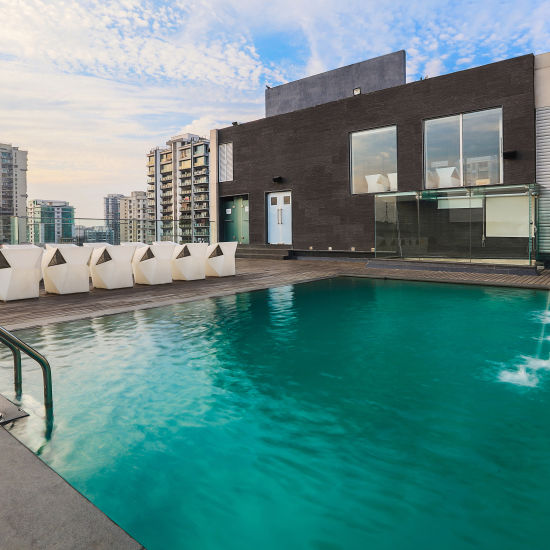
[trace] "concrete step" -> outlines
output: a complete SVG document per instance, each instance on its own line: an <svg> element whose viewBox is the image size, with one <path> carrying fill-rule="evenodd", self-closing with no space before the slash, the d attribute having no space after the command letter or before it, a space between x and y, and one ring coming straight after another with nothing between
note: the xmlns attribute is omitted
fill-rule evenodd
<svg viewBox="0 0 550 550"><path fill-rule="evenodd" d="M369 268L407 270L457 272L472 273L505 274L510 275L524 275L528 276L539 275L539 272L536 266L484 262L486 263L467 262L431 261L421 261L377 258L367 260L366 265Z"/></svg>

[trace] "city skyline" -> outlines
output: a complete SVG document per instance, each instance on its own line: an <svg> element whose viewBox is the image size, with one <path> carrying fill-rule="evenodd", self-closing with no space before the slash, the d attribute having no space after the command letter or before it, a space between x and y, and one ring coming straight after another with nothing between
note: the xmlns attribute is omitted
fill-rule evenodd
<svg viewBox="0 0 550 550"><path fill-rule="evenodd" d="M78 217L102 217L104 195L146 189L146 153L153 147L164 144L172 135L189 132L208 137L209 129L264 117L264 88L401 49L407 51L407 77L409 81L459 70L526 53L550 51L550 2L486 2L480 6L464 3L436 2L349 2L344 5L330 1L265 4L246 1L198 2L188 5L178 2L87 2L73 3L0 0L3 15L0 36L0 141L29 152L28 198L66 200L75 206Z"/></svg>

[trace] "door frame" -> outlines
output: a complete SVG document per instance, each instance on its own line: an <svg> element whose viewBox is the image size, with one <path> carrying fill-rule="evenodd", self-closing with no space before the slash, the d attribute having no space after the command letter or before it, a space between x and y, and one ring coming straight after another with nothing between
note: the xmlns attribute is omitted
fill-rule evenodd
<svg viewBox="0 0 550 550"><path fill-rule="evenodd" d="M294 203L293 194L293 189L286 189L275 189L264 191L264 239L263 241L266 246L271 246L276 247L287 246L292 249L294 241L294 216L293 207ZM287 245L280 245L272 244L268 243L268 224L269 226L268 217L268 209L267 198L269 194L274 193L283 193L285 192L290 193L291 197L291 209L292 213L291 220L291 233L292 243Z"/></svg>

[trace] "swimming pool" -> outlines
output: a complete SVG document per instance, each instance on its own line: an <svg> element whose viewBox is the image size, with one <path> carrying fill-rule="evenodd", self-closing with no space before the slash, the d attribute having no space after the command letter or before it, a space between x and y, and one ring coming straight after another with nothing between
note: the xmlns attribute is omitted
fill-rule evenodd
<svg viewBox="0 0 550 550"><path fill-rule="evenodd" d="M550 508L550 388L547 293L538 291L340 278L22 331L17 334L48 356L53 368L55 427L51 441L43 440L43 423L35 416L17 423L12 432L149 550L173 548L209 549L296 548L334 549L461 548L547 548ZM24 363L24 407L41 411L41 376L36 365ZM13 372L8 353L1 356L0 393L13 398Z"/></svg>

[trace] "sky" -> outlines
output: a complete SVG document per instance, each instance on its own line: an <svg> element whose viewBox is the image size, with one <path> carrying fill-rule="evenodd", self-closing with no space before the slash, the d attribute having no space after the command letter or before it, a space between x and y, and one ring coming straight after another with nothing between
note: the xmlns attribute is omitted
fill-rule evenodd
<svg viewBox="0 0 550 550"><path fill-rule="evenodd" d="M76 207L76 217L103 217L103 195L146 189L146 152L182 131L207 136L210 129L264 117L264 86L272 86L402 49L407 51L407 80L436 76L528 53L550 52L550 1L518 1L350 0L271 0L173 0L169 2L146 0L0 0L0 143L9 143L29 151L28 198L68 200Z"/></svg>

